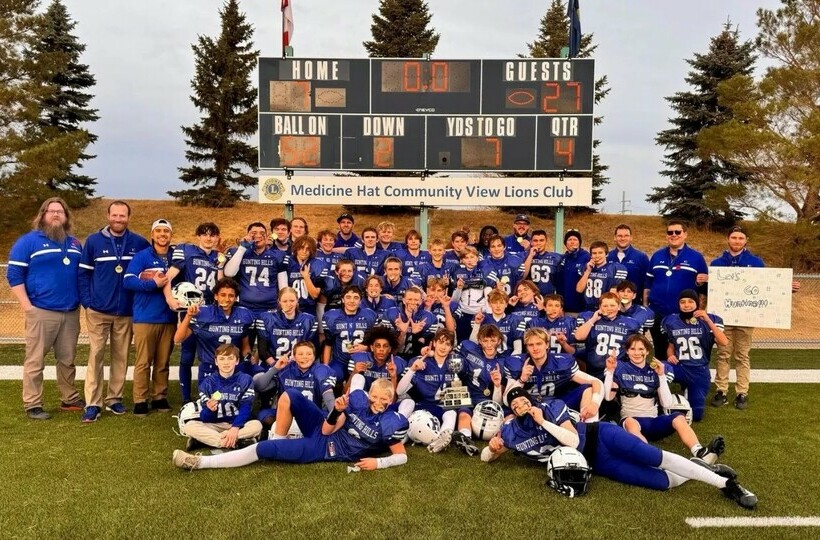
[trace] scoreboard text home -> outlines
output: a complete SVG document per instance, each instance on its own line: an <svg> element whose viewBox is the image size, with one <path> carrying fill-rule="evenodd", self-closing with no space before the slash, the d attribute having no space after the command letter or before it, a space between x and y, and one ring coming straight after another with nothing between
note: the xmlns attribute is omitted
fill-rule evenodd
<svg viewBox="0 0 820 540"><path fill-rule="evenodd" d="M592 143L594 84L594 61L590 59L441 60L398 59L329 59L259 58L260 169L393 170L416 171L590 171L592 167Z"/></svg>

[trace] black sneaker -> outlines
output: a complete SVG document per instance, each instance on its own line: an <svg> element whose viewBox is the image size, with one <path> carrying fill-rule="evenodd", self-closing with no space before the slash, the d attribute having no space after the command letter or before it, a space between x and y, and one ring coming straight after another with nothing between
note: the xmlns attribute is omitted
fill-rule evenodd
<svg viewBox="0 0 820 540"><path fill-rule="evenodd" d="M144 402L134 404L133 414L136 416L147 416L149 412L148 403Z"/></svg>
<svg viewBox="0 0 820 540"><path fill-rule="evenodd" d="M43 407L35 407L26 410L26 414L29 419L36 420L47 420L51 418L51 415L44 411Z"/></svg>
<svg viewBox="0 0 820 540"><path fill-rule="evenodd" d="M721 391L717 391L713 397L712 402L711 400L711 405L715 407L720 407L728 403L728 399L725 393Z"/></svg>
<svg viewBox="0 0 820 540"><path fill-rule="evenodd" d="M695 457L702 459L711 465L717 462L718 457L724 453L725 449L725 443L724 439L721 435L717 435L710 441L709 445L698 450Z"/></svg>
<svg viewBox="0 0 820 540"><path fill-rule="evenodd" d="M163 398L164 399L154 400L151 403L151 409L161 412L171 412L172 409L167 399Z"/></svg>
<svg viewBox="0 0 820 540"><path fill-rule="evenodd" d="M70 402L60 402L60 410L65 411L77 411L84 410L86 406L86 402L81 398L78 398Z"/></svg>
<svg viewBox="0 0 820 540"><path fill-rule="evenodd" d="M740 506L746 509L753 510L755 509L758 501L758 499L754 493L744 488L734 479L728 479L725 487L721 489L725 496L736 502Z"/></svg>
<svg viewBox="0 0 820 540"><path fill-rule="evenodd" d="M478 453L478 449L471 437L466 436L462 433L456 430L452 435L452 441L459 450L469 456L473 456Z"/></svg>
<svg viewBox="0 0 820 540"><path fill-rule="evenodd" d="M704 460L698 457L694 457L689 460L707 469L720 476L732 480L736 479L737 475L735 470L727 465L723 464L711 464Z"/></svg>
<svg viewBox="0 0 820 540"><path fill-rule="evenodd" d="M192 437L188 437L186 443L185 451L190 452L198 449L207 448L207 445L196 439Z"/></svg>
<svg viewBox="0 0 820 540"><path fill-rule="evenodd" d="M746 393L741 393L736 396L734 401L734 405L736 409L742 410L746 409L748 404L748 397Z"/></svg>

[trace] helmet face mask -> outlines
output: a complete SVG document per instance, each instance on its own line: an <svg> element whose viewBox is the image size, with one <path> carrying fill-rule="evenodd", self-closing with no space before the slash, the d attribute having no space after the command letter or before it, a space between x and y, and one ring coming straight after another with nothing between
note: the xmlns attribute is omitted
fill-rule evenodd
<svg viewBox="0 0 820 540"><path fill-rule="evenodd" d="M486 400L479 403L474 407L471 423L472 432L477 438L488 442L500 429L504 421L504 413L501 405L493 401Z"/></svg>
<svg viewBox="0 0 820 540"><path fill-rule="evenodd" d="M204 299L203 294L195 285L189 282L180 282L172 287L172 295L179 304L181 310L185 310L194 305L198 305L202 303Z"/></svg>
<svg viewBox="0 0 820 540"><path fill-rule="evenodd" d="M691 425L693 420L693 415L691 406L686 397L681 394L672 394L673 402L671 407L663 407L662 410L663 414L668 415L678 412L683 414L688 424Z"/></svg>
<svg viewBox="0 0 820 540"><path fill-rule="evenodd" d="M576 449L568 447L560 447L553 451L547 462L547 485L562 494L571 497L581 496L588 491L591 471L583 454Z"/></svg>

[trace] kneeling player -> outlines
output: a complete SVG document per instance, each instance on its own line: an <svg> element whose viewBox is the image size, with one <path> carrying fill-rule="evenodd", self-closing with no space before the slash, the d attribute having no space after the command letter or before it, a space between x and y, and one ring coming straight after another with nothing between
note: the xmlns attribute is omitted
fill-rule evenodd
<svg viewBox="0 0 820 540"><path fill-rule="evenodd" d="M239 360L239 349L231 344L223 344L215 350L215 360L217 371L203 379L199 387L201 411L199 420L191 420L184 425L184 434L189 437L187 449L193 448L193 439L211 447L222 448L231 448L248 441L255 442L262 429L261 422L251 419L254 396L253 381L250 375L237 371Z"/></svg>
<svg viewBox="0 0 820 540"><path fill-rule="evenodd" d="M615 392L620 397L621 411L621 424L625 430L641 438L644 442L660 440L676 432L681 440L690 450L693 456L701 458L710 463L714 463L725 448L723 438L719 436L715 437L708 447L703 447L683 414L677 411L667 415L658 415L658 403L667 408L672 404L672 395L669 389L663 363L654 359L647 365L646 361L651 346L649 340L642 334L628 336L624 344L629 362L618 362L613 355L608 360L604 388L606 400L614 399Z"/></svg>
<svg viewBox="0 0 820 540"><path fill-rule="evenodd" d="M593 473L622 483L660 490L671 489L691 479L703 482L720 489L728 497L744 508L755 509L758 497L737 483L737 473L725 464L711 465L697 458L689 460L646 443L615 425L607 423L580 423L574 426L570 419L566 405L561 400L550 400L537 405L533 404L528 393L521 387L511 390L508 396L515 418L508 420L482 453L482 460L486 462L494 461L509 449L538 462L547 462L552 452L562 446L576 448L582 452Z"/></svg>
<svg viewBox="0 0 820 540"><path fill-rule="evenodd" d="M318 407L296 390L291 389L281 396L278 408L289 412L305 436L301 439L284 439L263 441L238 451L212 456L197 456L177 450L173 454L173 465L184 469L227 468L244 466L260 460L268 460L295 463L311 463L325 461L354 461L356 466L362 470L372 470L406 464L407 456L402 441L407 432L408 424L406 417L387 409L395 396L390 380L381 379L374 382L368 394L361 390L355 390L336 399L333 410L326 417ZM391 455L380 458L368 457L383 452L389 448Z"/></svg>

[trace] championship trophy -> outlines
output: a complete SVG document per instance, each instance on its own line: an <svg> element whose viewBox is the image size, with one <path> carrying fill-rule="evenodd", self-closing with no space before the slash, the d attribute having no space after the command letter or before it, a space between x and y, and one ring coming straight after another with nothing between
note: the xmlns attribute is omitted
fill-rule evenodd
<svg viewBox="0 0 820 540"><path fill-rule="evenodd" d="M440 399L443 409L447 410L458 409L462 407L472 407L472 401L468 391L459 378L458 374L462 369L463 365L463 361L461 357L452 354L447 361L447 368L449 372L453 374L453 381L450 383L445 383Z"/></svg>

